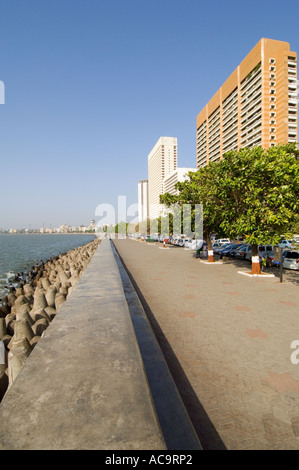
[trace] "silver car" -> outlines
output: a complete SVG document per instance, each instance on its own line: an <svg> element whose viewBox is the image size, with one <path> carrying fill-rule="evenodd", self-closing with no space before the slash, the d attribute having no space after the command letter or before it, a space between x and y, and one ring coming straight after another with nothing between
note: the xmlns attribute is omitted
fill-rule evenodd
<svg viewBox="0 0 299 470"><path fill-rule="evenodd" d="M299 251L295 250L287 250L284 257L283 262L283 268L295 270L299 270Z"/></svg>

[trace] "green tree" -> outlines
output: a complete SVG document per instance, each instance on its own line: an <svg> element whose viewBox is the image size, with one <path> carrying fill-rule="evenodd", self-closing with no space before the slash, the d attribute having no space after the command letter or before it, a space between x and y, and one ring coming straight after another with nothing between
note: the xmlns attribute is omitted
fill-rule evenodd
<svg viewBox="0 0 299 470"><path fill-rule="evenodd" d="M222 232L219 215L221 211L222 202L219 198L218 193L218 179L220 178L219 169L219 163L211 162L210 164L200 169L196 172L188 172L189 179L176 184L176 188L179 190L179 194L175 196L166 193L160 196L160 202L169 207L172 204L179 204L182 209L185 204L191 205L192 229L194 231L196 226L195 221L195 205L202 204L202 216L203 238L207 241L209 253L209 262L214 262L214 257L212 253L212 248L211 235L216 232L221 235Z"/></svg>
<svg viewBox="0 0 299 470"><path fill-rule="evenodd" d="M292 228L299 206L299 168L298 151L293 143L270 148L265 150L260 147L249 148L228 152L219 163L220 168L217 191L219 199L223 202L220 216L221 220L220 226L225 234L233 238L239 235L245 235L247 243L252 245L252 255L255 262L252 267L252 272L259 272L259 264L257 260L259 244L278 244L282 234L288 234Z"/></svg>
<svg viewBox="0 0 299 470"><path fill-rule="evenodd" d="M176 185L180 195L174 196L166 194L160 196L160 202L168 206L177 202L181 207L185 204L203 204L203 233L208 245L208 250L213 249L210 238L213 233L234 238L240 235L245 235L247 243L252 245L252 256L257 257L259 244L278 244L282 235L288 235L293 228L298 216L299 200L299 153L294 144L288 144L270 148L265 150L260 147L246 148L236 151L231 151L225 154L222 160L213 162L197 171L188 173L190 179ZM253 271L259 272L259 263L254 263ZM213 256L208 259L213 262Z"/></svg>

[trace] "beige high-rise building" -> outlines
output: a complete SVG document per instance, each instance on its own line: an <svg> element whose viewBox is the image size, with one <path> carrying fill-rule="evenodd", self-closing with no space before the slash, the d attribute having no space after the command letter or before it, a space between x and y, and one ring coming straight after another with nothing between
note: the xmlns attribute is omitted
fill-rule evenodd
<svg viewBox="0 0 299 470"><path fill-rule="evenodd" d="M159 197L163 192L163 180L177 168L177 138L173 137L160 137L160 138L148 156L148 184L149 206L149 219L155 219L161 215L163 207L160 203Z"/></svg>
<svg viewBox="0 0 299 470"><path fill-rule="evenodd" d="M168 193L172 195L176 195L180 193L179 192L175 187L176 183L179 182L183 182L189 179L188 173L191 172L195 172L198 170L195 168L178 168L175 170L166 177L163 181L163 194Z"/></svg>
<svg viewBox="0 0 299 470"><path fill-rule="evenodd" d="M280 143L297 142L298 135L297 74L297 53L290 50L290 45L286 42L262 38L230 76L198 115L197 120L197 168L204 166L211 161L215 161L222 158L223 154L231 150L236 150L245 147L261 146L265 149Z"/></svg>

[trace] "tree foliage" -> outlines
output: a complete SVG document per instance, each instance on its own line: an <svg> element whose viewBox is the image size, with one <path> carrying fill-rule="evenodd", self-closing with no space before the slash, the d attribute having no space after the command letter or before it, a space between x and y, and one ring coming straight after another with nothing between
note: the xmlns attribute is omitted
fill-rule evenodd
<svg viewBox="0 0 299 470"><path fill-rule="evenodd" d="M225 154L222 160L210 163L196 172L189 172L189 179L176 185L180 195L175 196L164 194L160 196L160 202L168 206L177 202L180 206L184 204L203 204L203 227L204 235L209 245L211 233L216 233L232 238L242 235L246 236L246 242L254 246L267 243L278 244L282 234L289 234L298 218L299 200L299 153L294 144L288 144L264 149L260 147L246 148L236 151L231 151Z"/></svg>
<svg viewBox="0 0 299 470"><path fill-rule="evenodd" d="M221 227L227 236L234 237L245 234L247 243L254 245L269 243L278 244L282 234L289 233L298 211L299 181L299 167L298 152L294 145L287 144L265 150L260 147L242 149L238 151L228 152L219 164L221 178L217 181L219 198L223 200L221 215Z"/></svg>

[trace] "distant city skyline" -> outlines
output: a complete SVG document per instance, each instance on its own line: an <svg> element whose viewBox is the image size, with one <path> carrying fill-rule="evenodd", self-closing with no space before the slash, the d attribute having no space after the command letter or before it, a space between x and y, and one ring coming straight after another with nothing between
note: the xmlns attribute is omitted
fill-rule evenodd
<svg viewBox="0 0 299 470"><path fill-rule="evenodd" d="M299 51L298 29L289 27L290 11L295 19L299 12L298 0L289 0L287 8L274 0L254 1L247 5L236 0L206 2L199 0L169 0L145 2L134 0L107 2L99 0L60 0L28 1L15 0L1 3L0 30L0 81L2 94L5 89L5 100L0 99L0 128L1 188L0 228L17 228L88 224L95 216L97 206L104 203L117 206L118 195L126 195L128 207L138 202L137 181L147 176L147 156L160 136L176 136L178 140L180 167L196 168L196 117L231 73L262 37L288 42L295 53Z"/></svg>

